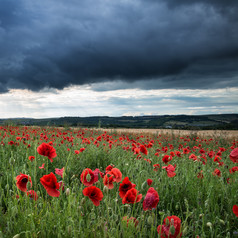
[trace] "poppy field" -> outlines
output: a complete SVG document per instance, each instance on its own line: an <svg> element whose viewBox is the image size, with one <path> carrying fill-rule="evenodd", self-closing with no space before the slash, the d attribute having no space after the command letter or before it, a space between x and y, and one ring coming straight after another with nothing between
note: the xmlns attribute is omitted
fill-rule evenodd
<svg viewBox="0 0 238 238"><path fill-rule="evenodd" d="M163 238L190 237L200 238L209 237L238 237L238 138L234 137L209 136L201 137L194 133L190 133L186 135L168 134L131 133L91 129L76 129L41 127L21 127L5 126L0 128L0 237L123 237L159 237Z"/></svg>

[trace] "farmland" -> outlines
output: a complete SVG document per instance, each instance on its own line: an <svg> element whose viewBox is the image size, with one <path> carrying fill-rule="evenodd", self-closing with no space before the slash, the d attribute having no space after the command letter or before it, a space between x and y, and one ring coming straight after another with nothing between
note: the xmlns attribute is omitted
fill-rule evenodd
<svg viewBox="0 0 238 238"><path fill-rule="evenodd" d="M237 131L190 131L174 130L96 129L13 126L1 126L0 134L0 237L144 237L234 237L238 235L238 216L237 212L238 198L238 170L236 158L229 155L238 147L238 136Z"/></svg>

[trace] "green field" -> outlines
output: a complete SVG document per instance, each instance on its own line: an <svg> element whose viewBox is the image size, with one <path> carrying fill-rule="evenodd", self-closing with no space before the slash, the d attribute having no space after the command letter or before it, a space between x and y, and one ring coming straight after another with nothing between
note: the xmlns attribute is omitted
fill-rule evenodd
<svg viewBox="0 0 238 238"><path fill-rule="evenodd" d="M232 150L238 147L238 138L208 137L199 137L193 134L183 135L174 134L122 133L101 130L81 129L74 130L46 127L14 127L6 126L0 128L0 237L144 237L203 237L223 238L228 237L238 237L238 218L232 210L234 205L238 205L238 164L233 162L229 156ZM125 176L129 178L137 192L134 201L130 189L126 191L123 198L118 193ZM85 194L86 189L93 186L100 190L103 196L91 194L91 199ZM154 198L146 194L152 186L159 196L159 201L154 205ZM50 180L43 186L42 177L53 173L57 181ZM158 227L163 224L164 228L168 228L169 236L158 234ZM45 149L39 150L44 142L55 150L55 156ZM181 221L181 225L176 223L174 219L170 223L166 217L177 216ZM16 178L20 173L27 177L17 182ZM30 197L29 190L34 190L37 195ZM174 166L174 171L169 171L168 165ZM19 188L19 184L26 188L26 192ZM62 175L55 169L63 169ZM152 179L152 184L148 184L147 179ZM61 180L64 186L58 187ZM52 196L52 191L59 196ZM148 210L145 209L146 202ZM92 169L93 174L89 175ZM179 234L176 233L179 228Z"/></svg>

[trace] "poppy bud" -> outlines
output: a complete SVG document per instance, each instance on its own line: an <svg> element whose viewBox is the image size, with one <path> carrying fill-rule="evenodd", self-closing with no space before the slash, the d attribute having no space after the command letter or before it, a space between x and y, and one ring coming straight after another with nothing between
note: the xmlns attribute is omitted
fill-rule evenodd
<svg viewBox="0 0 238 238"><path fill-rule="evenodd" d="M70 193L70 190L71 189L67 188L65 194L66 192L67 197Z"/></svg>
<svg viewBox="0 0 238 238"><path fill-rule="evenodd" d="M20 234L15 234L17 235L13 236L13 238L20 238Z"/></svg>
<svg viewBox="0 0 238 238"><path fill-rule="evenodd" d="M152 216L149 216L147 219L148 224L152 225L153 224L153 220Z"/></svg>
<svg viewBox="0 0 238 238"><path fill-rule="evenodd" d="M147 181L143 182L142 187L141 185L142 190L145 190L147 187Z"/></svg>
<svg viewBox="0 0 238 238"><path fill-rule="evenodd" d="M176 229L175 231L175 227L172 225L169 230L172 236L173 234L174 236Z"/></svg>
<svg viewBox="0 0 238 238"><path fill-rule="evenodd" d="M211 222L207 222L207 224L206 225L211 228L212 227L212 223Z"/></svg>
<svg viewBox="0 0 238 238"><path fill-rule="evenodd" d="M169 226L170 224L169 219L166 219L166 226Z"/></svg>
<svg viewBox="0 0 238 238"><path fill-rule="evenodd" d="M85 204L86 200L84 197L81 199L81 205Z"/></svg>
<svg viewBox="0 0 238 238"><path fill-rule="evenodd" d="M187 232L187 225L183 230L182 234L183 233L184 236Z"/></svg>
<svg viewBox="0 0 238 238"><path fill-rule="evenodd" d="M103 191L104 193L108 193L108 189L109 190L107 186L104 186Z"/></svg>
<svg viewBox="0 0 238 238"><path fill-rule="evenodd" d="M224 220L221 219L219 220L222 225L226 225L225 224Z"/></svg>
<svg viewBox="0 0 238 238"><path fill-rule="evenodd" d="M159 211L159 215L162 216L165 214L164 211Z"/></svg>
<svg viewBox="0 0 238 238"><path fill-rule="evenodd" d="M91 175L88 173L86 177L87 182L90 182L91 180Z"/></svg>

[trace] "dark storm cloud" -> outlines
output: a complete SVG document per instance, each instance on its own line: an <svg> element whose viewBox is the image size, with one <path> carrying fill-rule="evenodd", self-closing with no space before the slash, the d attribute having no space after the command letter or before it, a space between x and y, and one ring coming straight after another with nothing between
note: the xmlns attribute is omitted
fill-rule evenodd
<svg viewBox="0 0 238 238"><path fill-rule="evenodd" d="M95 1L91 0L71 1L49 1L45 0L38 2L27 0L18 1L8 0L1 0L0 7L0 93L12 88L26 88L36 91L46 87L62 89L66 86L120 80L124 87L132 82L142 88L203 88L210 87L214 88L234 86L238 86L238 22L236 12L238 12L238 1L225 1L205 0L178 1L172 0L149 1L145 0L135 1L131 0L111 1L103 0ZM97 91L97 85L93 87ZM118 83L118 88L122 87ZM102 90L99 85L98 90Z"/></svg>

